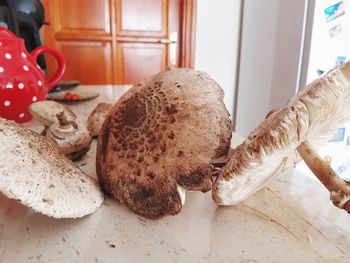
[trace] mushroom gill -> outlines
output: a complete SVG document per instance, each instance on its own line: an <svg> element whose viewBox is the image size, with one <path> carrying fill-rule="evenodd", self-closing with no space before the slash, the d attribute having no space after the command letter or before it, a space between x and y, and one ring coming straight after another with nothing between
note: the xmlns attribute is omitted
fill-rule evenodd
<svg viewBox="0 0 350 263"><path fill-rule="evenodd" d="M132 87L114 106L107 117L102 127L98 141L97 152L97 174L102 186L106 192L110 193L120 202L124 204L134 211L149 218L159 218L166 215L173 215L179 213L182 206L178 189L178 184L186 189L205 192L211 190L212 180L211 161L226 157L229 150L232 134L232 124L227 111L223 102L224 94L220 86L205 73L189 69L173 69L154 76L147 80Z"/></svg>

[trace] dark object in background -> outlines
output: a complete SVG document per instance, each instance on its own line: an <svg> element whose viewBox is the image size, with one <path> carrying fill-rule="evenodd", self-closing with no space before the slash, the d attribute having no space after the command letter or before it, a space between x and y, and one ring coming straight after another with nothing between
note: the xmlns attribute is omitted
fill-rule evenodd
<svg viewBox="0 0 350 263"><path fill-rule="evenodd" d="M45 15L44 8L42 4L39 0L7 0L8 4L17 11L28 15L34 19L39 29L45 22Z"/></svg>
<svg viewBox="0 0 350 263"><path fill-rule="evenodd" d="M76 80L69 80L67 81L63 80L59 82L49 93L58 92L66 90L70 90L75 88L80 85L80 81Z"/></svg>
<svg viewBox="0 0 350 263"><path fill-rule="evenodd" d="M42 45L39 32L40 29L44 23L45 19L45 15L44 8L42 4L39 0L0 0L0 25L14 32L17 37L24 38L27 51L30 52L34 50L37 47ZM46 67L45 59L43 55L38 57L38 63L44 71Z"/></svg>
<svg viewBox="0 0 350 263"><path fill-rule="evenodd" d="M319 69L316 70L316 71L318 75L319 76L320 76L326 71Z"/></svg>

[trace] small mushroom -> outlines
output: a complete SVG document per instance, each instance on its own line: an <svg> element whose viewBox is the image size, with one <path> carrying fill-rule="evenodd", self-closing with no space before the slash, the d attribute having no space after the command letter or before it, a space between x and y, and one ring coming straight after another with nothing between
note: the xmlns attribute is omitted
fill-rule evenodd
<svg viewBox="0 0 350 263"><path fill-rule="evenodd" d="M246 140L234 150L233 155L216 180L212 192L214 201L221 205L231 205L240 202L261 188L271 179L279 175L290 168L298 162L301 156L315 174L331 193L331 198L335 205L348 211L350 207L350 184L338 177L328 164L319 157L313 148L317 148L331 138L339 127L350 121L350 62L334 69L321 78L313 82L291 99L286 107L270 113L262 123L254 130L250 134Z"/></svg>
<svg viewBox="0 0 350 263"><path fill-rule="evenodd" d="M16 200L24 205L29 207L36 211L54 218L78 218L96 211L103 201L103 194L96 180L83 173L76 165L62 154L50 143L42 136L35 133L13 122L0 118L0 192L12 199Z"/></svg>
<svg viewBox="0 0 350 263"><path fill-rule="evenodd" d="M205 192L211 190L212 176L211 161L223 158L227 155L230 145L232 134L232 124L227 111L223 102L224 94L218 84L205 73L199 71L187 69L172 69L154 76L147 80L132 87L116 104L110 112L103 125L98 139L97 154L97 174L102 186L106 192L110 193L119 201L137 213L149 218L159 218L166 215L174 215L180 212L185 195L179 190L179 186L192 190Z"/></svg>
<svg viewBox="0 0 350 263"><path fill-rule="evenodd" d="M57 122L57 114L64 112L66 117L68 121L72 121L76 119L77 118L76 116L69 108L62 104L52 101L44 100L46 101L41 101L34 103L29 106L29 111L35 120L39 122L41 124L46 128Z"/></svg>
<svg viewBox="0 0 350 263"><path fill-rule="evenodd" d="M93 137L98 137L100 131L105 119L107 116L110 110L112 109L113 105L108 103L99 103L96 107L90 114L87 121L87 125L88 129Z"/></svg>
<svg viewBox="0 0 350 263"><path fill-rule="evenodd" d="M67 107L62 104L52 101L41 101L31 105L29 109L34 118L43 125L45 126L45 130L41 133L49 140L63 153L67 155L72 160L76 160L82 157L89 151L92 139L85 122L80 119Z"/></svg>
<svg viewBox="0 0 350 263"><path fill-rule="evenodd" d="M83 122L78 122L78 120L70 121L69 122L64 112L62 112L57 115L58 122L55 123L48 128L45 135L47 139L55 144L60 151L62 153L72 160L77 160L83 156L89 151L92 139L90 134Z"/></svg>

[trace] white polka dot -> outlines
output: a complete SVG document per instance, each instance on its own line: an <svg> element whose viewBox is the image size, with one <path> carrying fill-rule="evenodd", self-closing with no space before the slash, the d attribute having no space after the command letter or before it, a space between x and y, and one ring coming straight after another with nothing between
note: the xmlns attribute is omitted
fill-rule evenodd
<svg viewBox="0 0 350 263"><path fill-rule="evenodd" d="M13 84L11 83L7 83L6 86L7 89L12 89L13 88Z"/></svg>
<svg viewBox="0 0 350 263"><path fill-rule="evenodd" d="M23 65L23 70L25 71L29 71L29 69L27 65Z"/></svg>
<svg viewBox="0 0 350 263"><path fill-rule="evenodd" d="M20 113L19 116L19 118L23 118L25 114L24 113Z"/></svg>
<svg viewBox="0 0 350 263"><path fill-rule="evenodd" d="M39 87L40 86L42 86L42 81L40 79L38 82Z"/></svg>
<svg viewBox="0 0 350 263"><path fill-rule="evenodd" d="M19 83L18 86L19 89L23 89L24 88L24 84L23 83Z"/></svg>
<svg viewBox="0 0 350 263"><path fill-rule="evenodd" d="M21 54L23 58L26 58L27 56L23 51Z"/></svg>
<svg viewBox="0 0 350 263"><path fill-rule="evenodd" d="M7 107L11 105L11 102L7 100L4 102L4 106Z"/></svg>
<svg viewBox="0 0 350 263"><path fill-rule="evenodd" d="M36 102L37 101L37 97L35 96L33 96L32 99L33 102Z"/></svg>
<svg viewBox="0 0 350 263"><path fill-rule="evenodd" d="M6 53L5 56L6 60L7 58L8 60L12 58L12 55L10 53Z"/></svg>
<svg viewBox="0 0 350 263"><path fill-rule="evenodd" d="M0 73L3 73L4 72L4 68L2 67L0 67Z"/></svg>

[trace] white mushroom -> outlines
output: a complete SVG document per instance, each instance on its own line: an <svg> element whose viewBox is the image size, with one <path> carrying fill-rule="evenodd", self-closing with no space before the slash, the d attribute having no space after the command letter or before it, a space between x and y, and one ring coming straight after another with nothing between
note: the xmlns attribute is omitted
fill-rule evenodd
<svg viewBox="0 0 350 263"><path fill-rule="evenodd" d="M41 101L34 103L29 106L29 111L35 120L37 121L44 126L47 127L51 126L52 124L57 123L57 114L64 112L66 117L68 121L72 121L76 119L77 118L75 114L67 107L65 105L52 101L44 100L46 101Z"/></svg>
<svg viewBox="0 0 350 263"><path fill-rule="evenodd" d="M290 168L300 160L300 155L330 192L334 204L348 211L350 210L350 185L336 175L326 163L322 161L312 147L318 147L331 138L339 127L350 121L350 62L331 71L325 76L311 83L308 87L292 98L285 108L272 112L248 137L244 142L235 149L230 160L216 180L213 189L213 198L216 203L223 205L232 205L245 199L265 185L267 181L279 175Z"/></svg>
<svg viewBox="0 0 350 263"><path fill-rule="evenodd" d="M52 101L41 101L31 105L29 109L34 118L47 128L41 133L56 146L63 153L73 160L79 159L89 151L92 139L85 122L78 118L69 108L62 104Z"/></svg>
<svg viewBox="0 0 350 263"><path fill-rule="evenodd" d="M157 218L167 215L173 215L180 212L185 195L179 189L178 184L186 189L206 192L211 189L212 181L211 161L225 157L229 150L232 133L232 125L227 111L223 102L224 94L220 86L205 73L188 69L173 69L154 76L130 89L116 104L110 112L104 123L98 140L97 155L97 171L98 177L105 191L112 194L116 199L138 213L150 218Z"/></svg>
<svg viewBox="0 0 350 263"><path fill-rule="evenodd" d="M84 122L78 122L78 120L70 121L67 119L64 112L60 112L57 116L58 121L49 127L46 132L46 138L57 146L61 153L65 154L69 158L72 160L77 160L83 156L89 151L92 139L92 138Z"/></svg>
<svg viewBox="0 0 350 263"><path fill-rule="evenodd" d="M74 218L81 217L96 211L103 201L103 194L97 182L82 172L73 162L68 159L47 141L44 137L7 120L0 118L0 192L10 198L14 199L40 213L56 218Z"/></svg>
<svg viewBox="0 0 350 263"><path fill-rule="evenodd" d="M107 116L110 110L112 109L113 105L108 103L99 103L95 108L90 114L87 121L87 125L88 129L93 137L98 137L100 131L105 119Z"/></svg>

